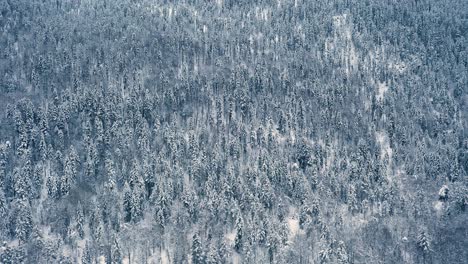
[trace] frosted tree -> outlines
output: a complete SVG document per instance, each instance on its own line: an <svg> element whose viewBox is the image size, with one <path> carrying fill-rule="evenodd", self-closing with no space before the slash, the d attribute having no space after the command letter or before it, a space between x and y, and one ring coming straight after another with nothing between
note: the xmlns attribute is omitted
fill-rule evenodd
<svg viewBox="0 0 468 264"><path fill-rule="evenodd" d="M216 247L212 244L210 242L210 244L206 253L205 263L208 264L214 264L219 263L218 258Z"/></svg>
<svg viewBox="0 0 468 264"><path fill-rule="evenodd" d="M76 221L76 229L80 238L84 238L85 233L84 232L84 221L85 221L84 217L83 210L82 206L80 202L78 202L75 219Z"/></svg>
<svg viewBox="0 0 468 264"><path fill-rule="evenodd" d="M106 244L106 231L104 225L104 224L101 218L99 218L95 228L94 231L93 236L95 244L100 253L102 251L103 251Z"/></svg>
<svg viewBox="0 0 468 264"><path fill-rule="evenodd" d="M225 241L223 240L218 246L218 252L219 260L221 263L225 263L229 260L228 259L230 256L228 249L228 248Z"/></svg>
<svg viewBox="0 0 468 264"><path fill-rule="evenodd" d="M141 177L139 177L136 183L134 183L133 189L131 195L131 200L130 204L131 208L131 217L133 221L138 222L141 218L143 215L143 208L144 188L143 183Z"/></svg>
<svg viewBox="0 0 468 264"><path fill-rule="evenodd" d="M83 250L81 258L81 263L84 264L92 264L93 262L93 256L92 251L90 247L88 242L86 242L85 247Z"/></svg>
<svg viewBox="0 0 468 264"><path fill-rule="evenodd" d="M38 148L39 154L42 160L46 161L49 155L48 150L48 146L46 141L46 137L43 132L42 134L41 132L39 144Z"/></svg>
<svg viewBox="0 0 468 264"><path fill-rule="evenodd" d="M114 264L118 264L122 263L122 254L119 242L116 236L114 236L114 237L111 249L111 263Z"/></svg>
<svg viewBox="0 0 468 264"><path fill-rule="evenodd" d="M10 143L8 142L6 143L1 143L0 146L0 185L2 189L4 186L5 181L6 177L7 161L7 153Z"/></svg>
<svg viewBox="0 0 468 264"><path fill-rule="evenodd" d="M104 124L101 118L100 117L96 117L95 120L95 128L96 134L95 139L98 146L101 150L102 150L104 142Z"/></svg>
<svg viewBox="0 0 468 264"><path fill-rule="evenodd" d="M425 263L428 255L431 250L431 239L427 232L423 230L419 233L419 234L417 238L417 245L419 249L422 253L423 257L423 262Z"/></svg>
<svg viewBox="0 0 468 264"><path fill-rule="evenodd" d="M133 189L136 184L138 183L140 175L140 166L139 161L135 159L133 162L132 167L130 171L130 177L128 182L130 187Z"/></svg>
<svg viewBox="0 0 468 264"><path fill-rule="evenodd" d="M106 221L110 220L114 224L116 221L115 217L117 213L121 210L120 197L120 192L117 186L117 179L116 172L114 167L114 163L108 156L105 161L106 181L103 187L104 190L102 194L101 201L102 206L104 211L103 211Z"/></svg>
<svg viewBox="0 0 468 264"><path fill-rule="evenodd" d="M3 245L1 253L0 251L0 261L3 263L24 263L25 259L25 256L24 247L22 246L15 248L11 247L7 245Z"/></svg>
<svg viewBox="0 0 468 264"><path fill-rule="evenodd" d="M281 110L279 117L278 124L278 128L277 128L279 133L283 135L286 134L288 126L286 116L284 112L282 111Z"/></svg>
<svg viewBox="0 0 468 264"><path fill-rule="evenodd" d="M132 218L132 191L128 183L126 181L123 188L123 207L122 205L124 212L124 218L126 222L130 222Z"/></svg>
<svg viewBox="0 0 468 264"><path fill-rule="evenodd" d="M343 241L339 241L337 247L336 252L336 256L338 263L340 263L345 264L350 263L349 257L347 252L345 244Z"/></svg>
<svg viewBox="0 0 468 264"><path fill-rule="evenodd" d="M348 210L353 214L355 214L358 210L358 204L356 190L354 185L352 183L349 187L347 197Z"/></svg>
<svg viewBox="0 0 468 264"><path fill-rule="evenodd" d="M199 235L197 233L193 235L192 240L191 255L192 253L192 263L197 264L201 264L205 263L205 258Z"/></svg>
<svg viewBox="0 0 468 264"><path fill-rule="evenodd" d="M85 172L86 180L89 181L93 181L96 176L96 166L98 162L98 153L95 142L90 142L88 146L87 147L87 151L85 163Z"/></svg>
<svg viewBox="0 0 468 264"><path fill-rule="evenodd" d="M331 259L332 252L329 246L329 244L324 241L321 241L320 245L321 243L320 249L318 253L319 263L330 263Z"/></svg>
<svg viewBox="0 0 468 264"><path fill-rule="evenodd" d="M321 262L319 258L329 263L372 262L404 263L409 262L457 263L465 254L464 231L467 203L468 144L465 126L468 51L466 43L466 4L461 1L370 1L349 0L329 1L244 1L190 1L189 5L175 1L138 0L138 8L129 1L56 1L0 1L0 170L0 238L6 242L0 249L1 263L66 263L77 262L90 263L149 262L160 254L160 262L188 263L191 258L192 236L197 233L204 262L287 263ZM32 222L39 227L29 236L16 229L28 222L19 209L22 200L28 204ZM419 225L424 226L424 237L417 232L413 247L407 243ZM289 229L295 229L296 217L301 228L292 234ZM438 238L434 244L427 234ZM85 241L87 253L81 255Z"/></svg>
<svg viewBox="0 0 468 264"><path fill-rule="evenodd" d="M69 179L72 184L77 180L78 167L79 161L79 157L74 146L71 146L69 152L66 157L65 159L64 170L64 175Z"/></svg>
<svg viewBox="0 0 468 264"><path fill-rule="evenodd" d="M4 232L6 229L8 221L9 205L5 196L5 194L2 187L0 187L0 232Z"/></svg>
<svg viewBox="0 0 468 264"><path fill-rule="evenodd" d="M266 245L268 249L269 260L271 264L275 261L275 257L279 248L281 247L281 237L279 232L280 231L273 228L275 227L272 227L277 225L273 225L269 227L269 232L267 241Z"/></svg>
<svg viewBox="0 0 468 264"><path fill-rule="evenodd" d="M311 149L308 143L303 139L296 144L295 157L298 163L300 168L304 170L307 168L305 167L311 166L311 156L312 154Z"/></svg>
<svg viewBox="0 0 468 264"><path fill-rule="evenodd" d="M71 188L71 180L70 175L65 173L60 179L59 185L60 187L60 195L61 197L66 196L68 195Z"/></svg>
<svg viewBox="0 0 468 264"><path fill-rule="evenodd" d="M27 242L32 231L33 225L31 210L28 200L27 201L24 197L16 202L17 212L16 216L15 231L16 237L19 239L20 243L25 243Z"/></svg>
<svg viewBox="0 0 468 264"><path fill-rule="evenodd" d="M25 197L27 193L26 192L27 189L25 179L22 174L19 168L15 168L13 171L14 187L14 192L17 197Z"/></svg>
<svg viewBox="0 0 468 264"><path fill-rule="evenodd" d="M234 243L234 247L237 252L241 252L243 248L244 238L243 240L244 223L241 215L238 212L238 214L235 225L236 230L236 234Z"/></svg>
<svg viewBox="0 0 468 264"><path fill-rule="evenodd" d="M299 225L301 229L308 230L311 228L313 219L313 214L312 210L306 202L304 202L300 209L299 218Z"/></svg>
<svg viewBox="0 0 468 264"><path fill-rule="evenodd" d="M165 187L161 184L158 189L157 194L156 203L155 205L154 218L157 224L158 224L163 230L165 226L168 219L170 215L169 205L169 198Z"/></svg>

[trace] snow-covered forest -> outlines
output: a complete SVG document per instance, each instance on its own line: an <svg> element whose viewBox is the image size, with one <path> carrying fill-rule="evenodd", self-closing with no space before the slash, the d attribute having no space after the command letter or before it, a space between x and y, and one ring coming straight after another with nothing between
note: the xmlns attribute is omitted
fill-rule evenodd
<svg viewBox="0 0 468 264"><path fill-rule="evenodd" d="M133 0L0 0L0 263L164 263L216 264L220 263L468 263L468 116L468 0Z"/></svg>

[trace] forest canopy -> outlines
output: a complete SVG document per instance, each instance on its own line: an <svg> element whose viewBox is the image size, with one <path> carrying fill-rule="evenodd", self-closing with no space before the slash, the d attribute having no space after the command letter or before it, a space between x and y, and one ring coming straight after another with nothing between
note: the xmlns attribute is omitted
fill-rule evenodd
<svg viewBox="0 0 468 264"><path fill-rule="evenodd" d="M467 127L468 53L468 2L441 0L334 0L330 1L280 0L215 0L0 0L0 243L0 263L428 263L465 263L468 259L468 138Z"/></svg>

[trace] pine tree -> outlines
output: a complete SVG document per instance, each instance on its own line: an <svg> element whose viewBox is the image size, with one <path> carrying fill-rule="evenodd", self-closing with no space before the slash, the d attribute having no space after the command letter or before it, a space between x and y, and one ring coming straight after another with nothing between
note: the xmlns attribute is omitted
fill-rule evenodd
<svg viewBox="0 0 468 264"><path fill-rule="evenodd" d="M52 175L50 172L49 175L47 177L46 182L48 197L52 199L57 197L58 195L57 181L55 175Z"/></svg>
<svg viewBox="0 0 468 264"><path fill-rule="evenodd" d="M65 174L64 173L60 179L60 185L59 183L60 189L60 196L63 197L67 196L68 195L71 188L71 182L70 175L66 173Z"/></svg>
<svg viewBox="0 0 468 264"><path fill-rule="evenodd" d="M85 247L82 253L81 262L83 264L92 264L93 262L93 258L91 249L88 243L89 242L86 242Z"/></svg>
<svg viewBox="0 0 468 264"><path fill-rule="evenodd" d="M321 248L319 252L319 262L322 263L329 263L331 256L331 250L327 242L322 241L320 249Z"/></svg>
<svg viewBox="0 0 468 264"><path fill-rule="evenodd" d="M10 147L7 147L7 144L0 144L0 185L2 189L4 186L5 181L6 177L7 156L7 149ZM9 141L8 144L9 146Z"/></svg>
<svg viewBox="0 0 468 264"><path fill-rule="evenodd" d="M308 230L310 227L312 223L312 210L308 205L306 202L304 202L300 209L299 220L299 225L301 229Z"/></svg>
<svg viewBox="0 0 468 264"><path fill-rule="evenodd" d="M192 240L192 263L197 264L203 264L205 263L202 245L201 244L199 235L197 233L193 235Z"/></svg>
<svg viewBox="0 0 468 264"><path fill-rule="evenodd" d="M98 153L95 142L90 142L88 147L87 145L87 151L85 165L85 172L86 180L90 182L94 181L94 180L96 176L96 167L99 162L98 157Z"/></svg>
<svg viewBox="0 0 468 264"><path fill-rule="evenodd" d="M157 196L155 207L155 212L154 217L156 222L160 227L164 229L167 221L170 215L169 205L169 197L167 193L166 188L162 184L158 187Z"/></svg>
<svg viewBox="0 0 468 264"><path fill-rule="evenodd" d="M243 248L243 233L244 223L242 218L239 213L239 215L237 216L236 223L236 234L234 244L235 242L234 247L237 252L241 252Z"/></svg>
<svg viewBox="0 0 468 264"><path fill-rule="evenodd" d="M4 191L3 190L3 186L0 186L0 219L4 219L4 218L7 214L8 210L8 206Z"/></svg>
<svg viewBox="0 0 468 264"><path fill-rule="evenodd" d="M113 242L112 246L111 251L112 256L111 261L112 264L118 264L122 263L122 254L119 242L116 236L114 236Z"/></svg>
<svg viewBox="0 0 468 264"><path fill-rule="evenodd" d="M19 169L20 168L15 168L13 173L14 181L14 186L15 196L19 198L22 198L29 197L29 190L31 189L30 180L31 179L30 166L26 164L23 168Z"/></svg>
<svg viewBox="0 0 468 264"><path fill-rule="evenodd" d="M22 198L16 202L17 210L15 229L15 233L20 242L25 243L27 242L32 231L33 225L31 210L28 200L24 198Z"/></svg>
<svg viewBox="0 0 468 264"><path fill-rule="evenodd" d="M131 205L130 203L131 209L131 217L133 221L138 222L141 218L143 214L143 197L144 193L142 180L140 176L133 188L131 196Z"/></svg>
<svg viewBox="0 0 468 264"><path fill-rule="evenodd" d="M100 117L96 117L95 122L96 131L96 135L95 139L99 149L97 149L102 151L104 146L103 147L104 141L104 126L103 122Z"/></svg>
<svg viewBox="0 0 468 264"><path fill-rule="evenodd" d="M103 250L104 247L106 242L105 234L106 230L105 229L104 224L101 218L99 218L98 223L94 231L94 240L96 245L99 250Z"/></svg>
<svg viewBox="0 0 468 264"><path fill-rule="evenodd" d="M299 164L299 167L304 170L308 167L312 165L311 157L312 153L311 149L309 145L306 141L307 140L303 139L296 143L295 150L295 157Z"/></svg>
<svg viewBox="0 0 468 264"><path fill-rule="evenodd" d="M271 264L272 263L275 261L275 257L280 246L281 236L280 238L279 230L273 229L270 225L269 227L269 231L268 240L266 245L268 249L269 260Z"/></svg>
<svg viewBox="0 0 468 264"><path fill-rule="evenodd" d="M358 204L356 192L355 187L352 183L349 187L348 192L348 200L347 202L348 206L348 210L353 214L355 214L358 210Z"/></svg>
<svg viewBox="0 0 468 264"><path fill-rule="evenodd" d="M132 168L130 172L129 186L133 189L134 187L137 183L139 179L140 175L140 169L139 162L135 159L133 162Z"/></svg>
<svg viewBox="0 0 468 264"><path fill-rule="evenodd" d="M221 263L218 260L217 250L213 244L209 244L211 245L209 246L206 255L206 259L205 263L208 264L212 264Z"/></svg>
<svg viewBox="0 0 468 264"><path fill-rule="evenodd" d="M83 239L85 234L84 231L84 217L83 210L82 206L80 202L78 202L76 213L76 227L79 237Z"/></svg>
<svg viewBox="0 0 468 264"><path fill-rule="evenodd" d="M282 110L280 113L278 124L278 132L283 135L285 135L287 131L287 121L286 116Z"/></svg>
<svg viewBox="0 0 468 264"><path fill-rule="evenodd" d="M420 232L417 238L417 245L418 247L421 251L423 255L423 259L425 263L426 259L426 258L429 253L431 250L431 239L427 232L423 230L423 231Z"/></svg>
<svg viewBox="0 0 468 264"><path fill-rule="evenodd" d="M350 263L350 262L347 251L345 245L343 241L339 241L336 253L338 262L339 263L345 264Z"/></svg>
<svg viewBox="0 0 468 264"><path fill-rule="evenodd" d="M221 263L225 263L227 262L230 255L225 241L224 240L219 244L218 249L219 262Z"/></svg>
<svg viewBox="0 0 468 264"><path fill-rule="evenodd" d="M124 216L125 222L130 222L132 218L132 192L127 182L125 182L123 190L123 204Z"/></svg>
<svg viewBox="0 0 468 264"><path fill-rule="evenodd" d="M39 144L39 154L41 158L43 161L47 160L48 156L48 148L44 133L41 133Z"/></svg>
<svg viewBox="0 0 468 264"><path fill-rule="evenodd" d="M0 233L5 231L7 223L9 208L3 189L3 188L0 184Z"/></svg>
<svg viewBox="0 0 468 264"><path fill-rule="evenodd" d="M71 146L68 154L65 159L64 172L64 174L71 184L74 184L77 179L77 175L79 159L78 155L74 147L75 146Z"/></svg>

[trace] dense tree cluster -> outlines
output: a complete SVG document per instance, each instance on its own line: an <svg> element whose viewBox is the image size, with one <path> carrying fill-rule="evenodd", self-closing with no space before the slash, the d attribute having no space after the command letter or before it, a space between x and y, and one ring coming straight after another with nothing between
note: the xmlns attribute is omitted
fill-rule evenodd
<svg viewBox="0 0 468 264"><path fill-rule="evenodd" d="M292 0L275 1L203 0L166 1L134 0L0 0L0 219L0 263L462 263L468 259L467 241L468 165L467 105L468 69L468 3L464 1L410 0L406 1L348 0L318 1Z"/></svg>

